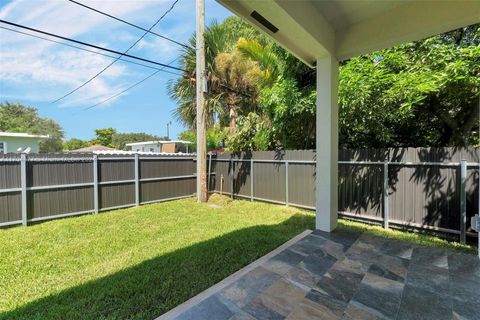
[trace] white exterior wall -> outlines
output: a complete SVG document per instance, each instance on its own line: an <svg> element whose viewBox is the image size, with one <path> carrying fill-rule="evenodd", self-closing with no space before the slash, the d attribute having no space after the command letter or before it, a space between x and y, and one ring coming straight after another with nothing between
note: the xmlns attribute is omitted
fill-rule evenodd
<svg viewBox="0 0 480 320"><path fill-rule="evenodd" d="M132 151L149 152L161 152L161 144L155 143L154 144L138 145L132 146L130 147Z"/></svg>

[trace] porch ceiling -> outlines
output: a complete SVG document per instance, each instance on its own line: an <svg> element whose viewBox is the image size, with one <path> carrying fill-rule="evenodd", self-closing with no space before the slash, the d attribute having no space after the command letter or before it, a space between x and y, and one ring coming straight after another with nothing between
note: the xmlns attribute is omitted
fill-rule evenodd
<svg viewBox="0 0 480 320"><path fill-rule="evenodd" d="M417 40L468 25L480 22L480 0L470 0L423 1L411 0L394 0L390 1L374 0L355 1L351 0L296 0L217 0L217 1L261 30L267 33L281 45L308 64L314 66L317 58L330 54L341 60L410 41ZM252 16L254 10L279 30L274 33Z"/></svg>

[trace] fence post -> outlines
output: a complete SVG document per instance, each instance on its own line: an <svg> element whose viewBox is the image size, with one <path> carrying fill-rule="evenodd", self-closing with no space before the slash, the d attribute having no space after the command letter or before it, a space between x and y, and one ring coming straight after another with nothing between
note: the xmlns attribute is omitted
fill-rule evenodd
<svg viewBox="0 0 480 320"><path fill-rule="evenodd" d="M383 166L383 209L384 213L383 218L383 227L387 229L388 227L389 229L389 196L388 191L389 193L388 166L388 160L385 160Z"/></svg>
<svg viewBox="0 0 480 320"><path fill-rule="evenodd" d="M289 204L289 163L288 161L289 160L285 161L285 173L286 177L285 182L285 201L287 207Z"/></svg>
<svg viewBox="0 0 480 320"><path fill-rule="evenodd" d="M250 160L250 183L251 193L250 200L253 201L254 201L254 163L253 156Z"/></svg>
<svg viewBox="0 0 480 320"><path fill-rule="evenodd" d="M92 162L93 170L93 191L94 209L94 213L97 214L99 213L99 201L98 195L99 197L98 190L98 155L94 153L93 158L93 164Z"/></svg>
<svg viewBox="0 0 480 320"><path fill-rule="evenodd" d="M233 159L230 160L231 166L231 198L234 199L234 163Z"/></svg>
<svg viewBox="0 0 480 320"><path fill-rule="evenodd" d="M460 165L460 241L463 243L467 242L466 241L466 188L467 166L467 161L465 160L461 160Z"/></svg>
<svg viewBox="0 0 480 320"><path fill-rule="evenodd" d="M27 195L27 161L26 154L22 152L21 157L21 209L22 225L27 227L28 219Z"/></svg>
<svg viewBox="0 0 480 320"><path fill-rule="evenodd" d="M140 190L139 171L139 156L138 152L135 156L134 168L135 172L135 206L139 206L140 202Z"/></svg>
<svg viewBox="0 0 480 320"><path fill-rule="evenodd" d="M210 151L209 156L208 170L207 185L207 197L208 199L208 194L210 186L211 176L211 164L212 158L212 154Z"/></svg>

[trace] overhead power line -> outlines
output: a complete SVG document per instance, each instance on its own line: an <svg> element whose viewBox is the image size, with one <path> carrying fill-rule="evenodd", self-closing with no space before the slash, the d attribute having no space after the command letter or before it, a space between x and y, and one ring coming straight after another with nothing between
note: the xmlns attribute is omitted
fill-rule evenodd
<svg viewBox="0 0 480 320"><path fill-rule="evenodd" d="M85 86L89 83L95 79L108 69L120 59L123 55L127 53L147 35L149 31L155 27L169 12L171 12L179 0L175 0L171 6L145 33L139 38L125 51L117 58L92 77L77 87L66 94L55 100L51 103L55 103L60 101L74 93Z"/></svg>
<svg viewBox="0 0 480 320"><path fill-rule="evenodd" d="M143 31L145 31L151 34L159 37L186 48L190 48L189 46L183 43L177 41L168 37L162 35L147 29L132 23L125 20L112 15L97 9L89 6L77 1L73 0L67 0L73 3L103 15L131 26Z"/></svg>
<svg viewBox="0 0 480 320"><path fill-rule="evenodd" d="M118 57L106 54L96 51L84 48L55 40L40 36L5 27L0 26L0 29L6 30L17 33L35 38L54 43L62 45L95 54L115 59ZM164 68L160 68L145 64L125 59L121 58L121 61L141 66L152 69L161 71L167 73L176 75L181 76L181 74L169 71Z"/></svg>
<svg viewBox="0 0 480 320"><path fill-rule="evenodd" d="M117 97L139 85L151 78L157 74L161 71L164 71L161 69L159 69L141 80L130 86L118 93L113 95L108 98L88 107L83 110L88 110L107 102ZM176 61L179 58L177 58L168 63L170 64Z"/></svg>
<svg viewBox="0 0 480 320"><path fill-rule="evenodd" d="M81 41L66 37L55 34L37 29L15 23L1 19L0 18L0 23L6 24L38 33L50 36L56 38L75 43L85 46L108 52L118 55L149 63L163 67L179 71L186 72L186 70L151 60L128 54L123 54L121 52L107 48Z"/></svg>

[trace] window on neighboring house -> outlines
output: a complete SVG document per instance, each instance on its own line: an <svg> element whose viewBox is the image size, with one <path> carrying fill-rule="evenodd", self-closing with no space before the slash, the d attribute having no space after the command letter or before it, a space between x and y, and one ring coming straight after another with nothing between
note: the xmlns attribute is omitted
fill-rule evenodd
<svg viewBox="0 0 480 320"><path fill-rule="evenodd" d="M150 148L150 152L154 152L154 148Z"/></svg>
<svg viewBox="0 0 480 320"><path fill-rule="evenodd" d="M0 142L0 153L6 153L6 143L4 142Z"/></svg>

